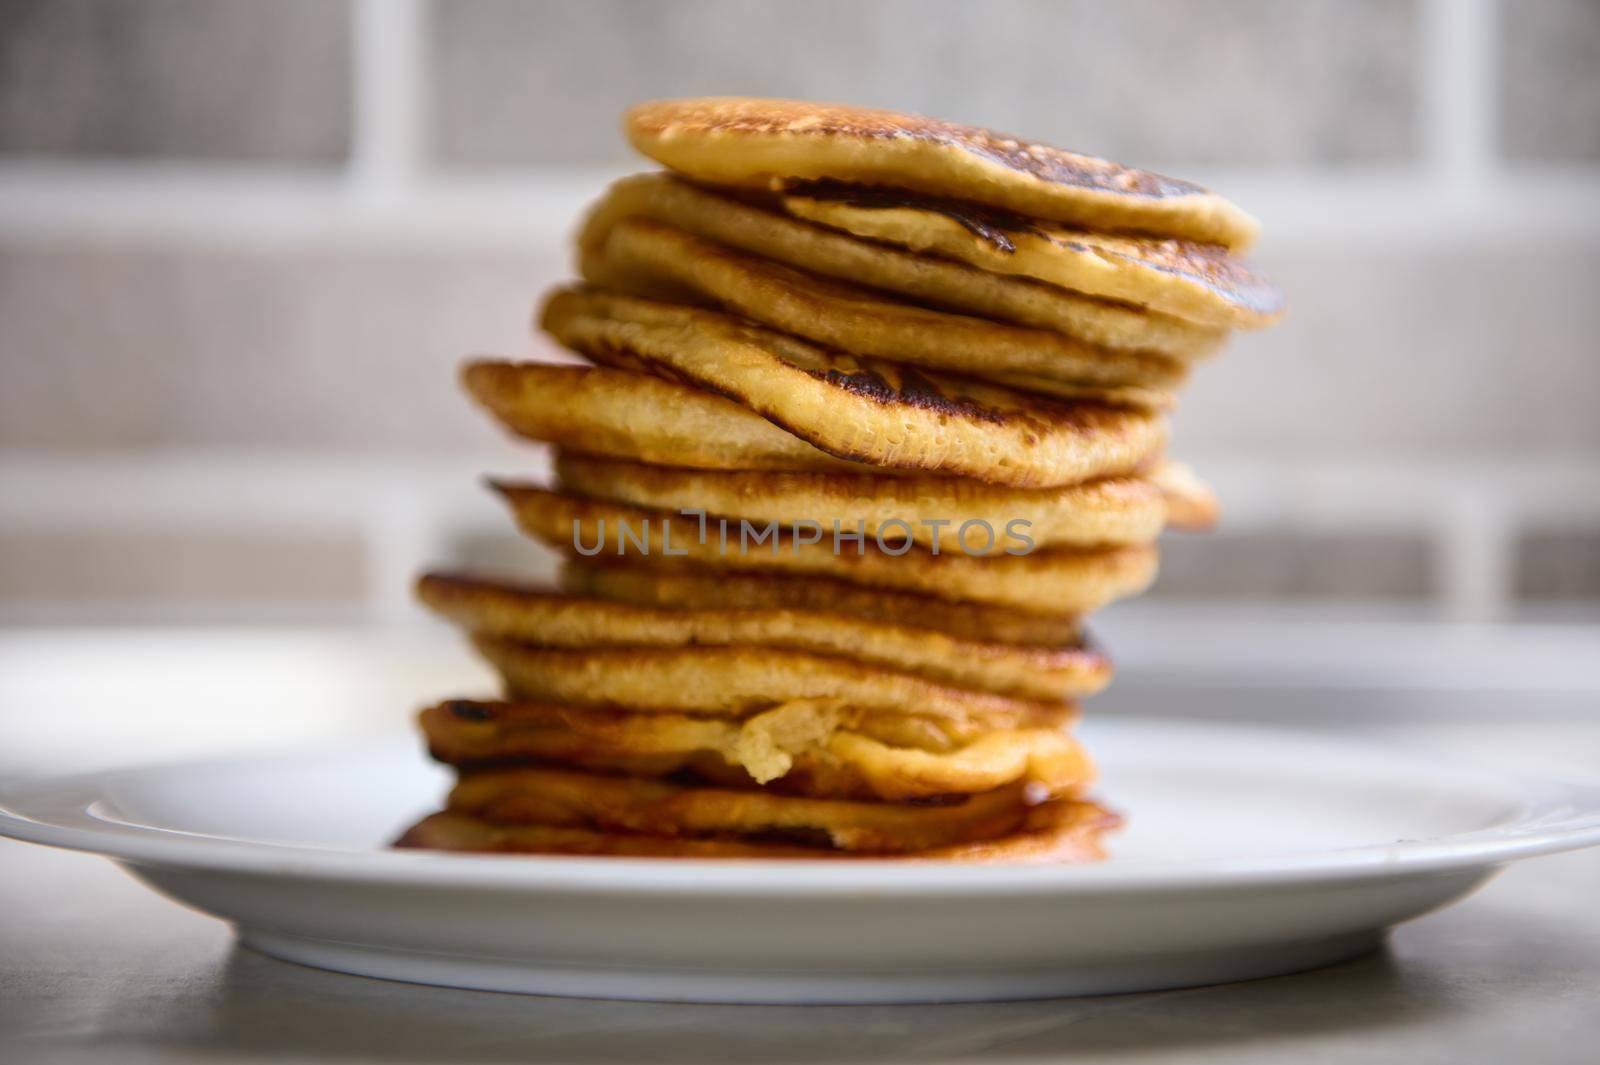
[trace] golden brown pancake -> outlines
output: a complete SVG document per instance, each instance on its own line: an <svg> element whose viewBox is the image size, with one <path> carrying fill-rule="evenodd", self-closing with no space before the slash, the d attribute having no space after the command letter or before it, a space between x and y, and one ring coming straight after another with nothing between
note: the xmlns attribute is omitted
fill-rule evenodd
<svg viewBox="0 0 1600 1065"><path fill-rule="evenodd" d="M957 261L994 273L1032 278L1089 295L1120 301L1205 325L1253 329L1273 323L1283 314L1283 293L1222 246L1188 241L1094 232L958 202L913 196L887 190L822 183L793 190L782 197L783 208L794 216L863 238Z"/></svg>
<svg viewBox="0 0 1600 1065"><path fill-rule="evenodd" d="M1160 490L1168 508L1168 523L1170 527L1192 531L1210 530L1219 522L1221 510L1219 500L1208 484L1199 478L1188 464L1167 461L1157 464L1142 476Z"/></svg>
<svg viewBox="0 0 1600 1065"><path fill-rule="evenodd" d="M692 470L599 458L562 451L555 464L565 490L582 496L664 511L700 510L713 515L792 524L807 517L830 527L835 519L854 529L861 522L870 533L905 538L946 551L961 551L961 528L966 521L983 521L998 531L1015 522L1037 546L1090 546L1149 543L1171 519L1203 516L1212 496L1191 474L1153 470L1141 477L1120 477L1046 489L1017 489L965 479L922 475L885 476L868 473L794 473ZM982 542L981 529L974 527L967 536L974 549Z"/></svg>
<svg viewBox="0 0 1600 1065"><path fill-rule="evenodd" d="M775 209L658 172L624 178L615 183L589 213L579 237L580 257L598 253L612 227L622 218L641 217L670 225L704 239L815 274L898 294L932 306L986 318L1052 330L1103 347L1148 351L1185 359L1203 358L1219 350L1228 334L1225 328L1202 325L1141 308L1092 297L1023 277L993 273L961 263L864 240L789 217Z"/></svg>
<svg viewBox="0 0 1600 1065"><path fill-rule="evenodd" d="M544 306L543 326L562 342L602 363L683 380L726 396L835 457L884 467L944 472L1022 487L1044 487L1133 472L1152 461L1166 443L1166 421L1153 413L1088 404L1060 402L966 379L924 372L890 363L857 359L712 312L600 292L567 289L555 292Z"/></svg>
<svg viewBox="0 0 1600 1065"><path fill-rule="evenodd" d="M869 712L926 715L966 720L977 714L1015 726L1049 726L1075 717L1075 705L1063 699L1032 700L940 685L917 676L832 656L743 646L636 648L549 649L481 635L473 638L474 647L504 679L506 690L513 699L583 707L614 708L648 712L743 716L795 699L838 699L853 709Z"/></svg>
<svg viewBox="0 0 1600 1065"><path fill-rule="evenodd" d="M1119 598L1139 593L1154 579L1158 557L1153 546L1129 546L1095 549L1045 548L1027 554L978 557L949 552L938 554L907 544L902 555L880 549L868 534L857 555L855 542L840 541L837 555L831 527L815 543L773 526L770 537L758 543L757 531L733 524L725 547L716 521L708 520L703 544L697 520L622 505L581 499L530 486L499 483L492 485L506 499L521 530L564 554L586 554L605 562L835 578L870 587L932 595L955 602L975 601L1042 613L1085 614ZM651 538L646 550L640 549L646 534ZM741 551L740 536L750 531Z"/></svg>
<svg viewBox="0 0 1600 1065"><path fill-rule="evenodd" d="M769 187L791 181L828 180L887 187L979 203L1033 217L1071 223L1092 229L1130 231L1244 248L1255 241L1258 222L1230 202L1196 185L989 130L891 111L800 101L724 97L656 101L635 106L625 115L624 128L635 149L691 179L717 184Z"/></svg>
<svg viewBox="0 0 1600 1065"><path fill-rule="evenodd" d="M943 633L961 640L1053 648L1080 643L1082 635L1079 619L1073 614L1033 612L973 602L952 602L925 595L865 587L830 578L685 570L668 571L633 565L595 565L569 560L561 566L561 586L570 592L644 605L686 609L794 609L860 617L923 631Z"/></svg>
<svg viewBox="0 0 1600 1065"><path fill-rule="evenodd" d="M612 456L704 468L789 470L862 468L859 464L828 455L743 406L717 394L650 374L605 367L558 366L540 363L476 360L463 367L460 380L470 395L506 428L521 436Z"/></svg>
<svg viewBox="0 0 1600 1065"><path fill-rule="evenodd" d="M782 795L761 790L712 788L549 768L517 767L464 772L448 798L448 810L500 824L528 824L671 837L793 842L845 851L906 853L1000 837L1024 828L1030 808L1023 785L1013 785L947 802L921 804L869 802Z"/></svg>
<svg viewBox="0 0 1600 1065"><path fill-rule="evenodd" d="M503 825L450 811L433 814L412 826L395 842L395 847L492 854L732 859L893 859L903 861L950 861L976 864L1069 863L1097 861L1105 856L1098 839L1120 824L1121 818L1094 803L1078 800L1058 800L1029 808L1024 826L1006 837L906 854L884 854L844 851L800 844L713 838L690 838L604 832L589 829L538 825Z"/></svg>
<svg viewBox="0 0 1600 1065"><path fill-rule="evenodd" d="M1076 794L1093 779L1093 766L1078 742L1060 728L987 729L959 739L938 726L939 719L914 716L909 723L845 708L835 700L797 700L743 719L607 710L583 710L546 704L452 700L425 710L418 719L435 759L464 768L532 761L637 777L689 779L729 787L767 786L777 791L819 797L901 801L987 791L1020 781L1047 795Z"/></svg>
<svg viewBox="0 0 1600 1065"><path fill-rule="evenodd" d="M833 613L788 609L670 609L568 595L508 583L429 573L418 582L417 595L425 605L474 633L544 647L572 649L638 647L737 646L768 647L851 658L866 664L915 674L938 684L1040 700L1084 696L1100 691L1111 678L1111 662L1098 650L1080 645L1048 648L962 640L935 632Z"/></svg>
<svg viewBox="0 0 1600 1065"><path fill-rule="evenodd" d="M1185 363L1155 353L1096 347L1063 334L935 310L897 301L858 286L813 275L705 240L646 218L627 218L614 224L601 247L583 257L584 278L601 287L647 297L686 294L698 303L708 301L726 311L858 357L883 359L1005 383L1020 375L1047 394L1167 409L1187 372Z"/></svg>

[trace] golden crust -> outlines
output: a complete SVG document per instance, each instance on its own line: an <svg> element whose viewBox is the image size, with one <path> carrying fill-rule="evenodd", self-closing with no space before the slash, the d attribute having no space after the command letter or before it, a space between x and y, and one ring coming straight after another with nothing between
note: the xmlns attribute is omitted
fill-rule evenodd
<svg viewBox="0 0 1600 1065"><path fill-rule="evenodd" d="M1145 474L1146 478L1161 491L1168 507L1168 523L1175 528L1196 531L1204 531L1214 528L1220 520L1221 510L1220 502L1212 490L1187 464L1167 461L1160 463Z"/></svg>
<svg viewBox="0 0 1600 1065"><path fill-rule="evenodd" d="M523 437L618 457L696 467L776 470L849 469L861 466L828 455L743 406L711 392L649 374L604 367L550 365L541 363L476 360L464 365L460 377L465 390L504 427Z"/></svg>
<svg viewBox="0 0 1600 1065"><path fill-rule="evenodd" d="M804 841L806 845L876 853L907 853L1001 837L1026 826L1030 805L1025 798L1025 786L1015 785L935 804L882 803L782 795L760 790L712 788L547 768L517 767L464 772L448 798L448 810L502 824L530 824L669 837Z"/></svg>
<svg viewBox="0 0 1600 1065"><path fill-rule="evenodd" d="M800 651L849 658L874 666L912 673L939 684L1031 699L1054 699L1095 694L1110 680L1111 663L1101 651L1080 645L1049 648L960 640L943 634L834 613L787 609L718 609L684 610L626 604L603 599L571 596L508 583L429 573L418 581L417 596L426 606L474 633L543 647L573 649L635 647L744 646Z"/></svg>
<svg viewBox="0 0 1600 1065"><path fill-rule="evenodd" d="M561 552L575 555L579 544L596 557L668 568L684 567L758 573L832 577L871 587L933 595L953 602L976 601L1043 613L1083 614L1145 589L1155 577L1157 557L1153 546L1129 546L1091 550L1044 548L1028 554L980 557L959 553L938 554L908 544L903 554L890 554L868 539L855 554L853 543L841 542L841 553L834 554L831 530L814 543L780 530L760 546L749 541L741 552L738 541L742 528L734 526L725 552L715 524L708 522L706 542L700 543L697 521L617 504L580 499L531 486L498 483L493 486L506 499L521 530ZM650 527L654 549L642 552L634 537Z"/></svg>
<svg viewBox="0 0 1600 1065"><path fill-rule="evenodd" d="M425 710L418 719L435 759L464 768L532 761L637 777L693 779L726 787L766 786L776 791L820 797L902 801L986 791L1021 781L1048 795L1077 794L1093 779L1093 766L1077 741L1059 728L989 728L978 722L950 730L941 719L911 715L911 721L845 708L836 700L796 700L743 719L569 708L549 704L452 700Z"/></svg>
<svg viewBox="0 0 1600 1065"><path fill-rule="evenodd" d="M1054 725L1075 715L1075 705L1063 698L1039 701L939 685L917 676L832 656L740 646L641 648L548 649L480 635L473 638L474 647L504 679L507 692L517 699L575 706L738 717L796 699L837 699L856 710L968 719L975 714L1015 725Z"/></svg>
<svg viewBox="0 0 1600 1065"><path fill-rule="evenodd" d="M1151 542L1170 520L1203 517L1212 495L1191 473L1156 468L1138 477L1118 477L1044 489L1017 489L964 479L923 475L885 476L872 473L797 473L693 470L612 460L562 451L555 462L564 490L586 497L664 511L702 510L711 515L793 524L807 518L828 526L836 519L851 529L862 523L869 533L905 536L926 547L938 543L942 551L960 551L962 523L982 520L998 531L1013 526L1038 546L1094 546ZM967 539L979 543L976 532Z"/></svg>
<svg viewBox="0 0 1600 1065"><path fill-rule="evenodd" d="M642 605L686 609L795 609L866 618L912 629L947 634L960 640L1053 648L1081 642L1080 620L1073 614L1035 612L972 602L951 602L926 595L866 587L835 579L706 571L667 571L632 565L596 565L567 560L561 571L562 588L577 594L593 595Z"/></svg>
<svg viewBox="0 0 1600 1065"><path fill-rule="evenodd" d="M1120 301L1205 325L1253 329L1269 325L1283 316L1282 292L1222 246L1188 241L1092 232L965 204L903 194L825 184L805 187L782 197L783 208L797 217L863 238L961 262L993 273L1027 277L1094 296Z"/></svg>
<svg viewBox="0 0 1600 1065"><path fill-rule="evenodd" d="M1243 248L1254 242L1259 226L1255 219L1226 200L1196 185L1001 133L898 112L813 102L727 97L653 101L628 110L623 126L635 149L692 179L728 185L769 186L780 181L830 179L849 183L884 186L972 201L1030 216L1078 224L1093 229L1126 230Z"/></svg>
<svg viewBox="0 0 1600 1065"><path fill-rule="evenodd" d="M1166 424L1159 415L1084 403L1063 403L967 379L920 372L891 363L857 359L709 311L598 292L567 289L555 292L545 305L541 324L560 341L603 363L689 381L734 400L835 457L886 467L946 472L1019 487L1043 487L1132 472L1154 459L1166 442Z"/></svg>
<svg viewBox="0 0 1600 1065"><path fill-rule="evenodd" d="M1187 371L1184 363L1154 353L1097 347L1056 332L1007 324L901 303L853 285L813 275L708 241L644 217L617 221L600 247L582 258L584 278L600 286L644 296L681 291L740 316L858 357L884 359L992 380L1004 380L1006 375L1025 375L1050 394L1167 408Z"/></svg>
<svg viewBox="0 0 1600 1065"><path fill-rule="evenodd" d="M690 838L602 832L589 829L538 825L501 825L458 813L436 812L412 826L393 844L397 847L489 854L731 859L894 859L902 861L952 861L976 864L1069 863L1097 861L1104 857L1099 837L1121 824L1117 816L1090 801L1064 800L1032 807L1021 830L995 839L907 854L881 854L835 850L797 844L725 839Z"/></svg>
<svg viewBox="0 0 1600 1065"><path fill-rule="evenodd" d="M664 172L634 175L615 182L589 212L578 239L581 257L595 254L620 218L643 217L676 227L695 236L812 273L905 296L928 305L985 318L1050 330L1109 348L1143 350L1186 359L1204 358L1220 349L1228 331L1111 301L1095 298L1027 278L998 274L934 256L917 254L801 221L743 198L696 186Z"/></svg>

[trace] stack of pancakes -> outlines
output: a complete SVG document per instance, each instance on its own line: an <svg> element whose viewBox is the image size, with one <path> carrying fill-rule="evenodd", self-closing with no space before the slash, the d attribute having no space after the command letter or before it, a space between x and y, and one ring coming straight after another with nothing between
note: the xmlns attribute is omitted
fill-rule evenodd
<svg viewBox="0 0 1600 1065"><path fill-rule="evenodd" d="M1192 364L1216 352L1232 328L1259 328L1281 315L1281 295L1238 257L1257 229L1249 215L1197 186L987 131L887 112L781 101L714 99L647 103L625 119L632 144L669 169L618 181L591 211L578 236L581 283L547 296L539 324L592 366L477 360L463 372L468 392L512 433L558 446L559 489L496 481L521 530L567 556L561 591L445 574L422 578L422 602L464 628L504 680L504 699L446 701L420 717L432 755L461 771L446 808L407 831L401 845L458 850L583 854L1083 860L1117 817L1085 798L1093 764L1069 731L1081 699L1107 684L1111 665L1083 634L1084 615L1151 583L1163 526L1209 526L1216 501L1188 471L1166 461L1167 413Z"/></svg>

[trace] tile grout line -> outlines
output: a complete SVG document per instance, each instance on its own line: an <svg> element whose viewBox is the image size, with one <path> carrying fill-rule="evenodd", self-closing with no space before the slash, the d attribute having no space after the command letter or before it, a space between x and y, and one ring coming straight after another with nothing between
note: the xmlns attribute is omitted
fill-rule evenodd
<svg viewBox="0 0 1600 1065"><path fill-rule="evenodd" d="M1517 517L1480 487L1468 484L1459 487L1450 503L1444 507L1430 534L1434 542L1435 578L1438 599L1447 620L1466 623L1489 623L1502 621L1510 615L1514 602L1515 546L1520 524Z"/></svg>
<svg viewBox="0 0 1600 1065"><path fill-rule="evenodd" d="M1504 194L1504 170L1499 157L1496 90L1498 86L1503 24L1502 0L1424 0L1422 8L1421 80L1422 162L1431 184L1444 195L1445 215L1467 220L1483 215L1489 203ZM1493 621L1506 617L1511 607L1515 542L1521 516L1492 497L1486 485L1469 478L1455 486L1439 520L1431 528L1439 599L1448 617L1457 621Z"/></svg>
<svg viewBox="0 0 1600 1065"><path fill-rule="evenodd" d="M623 171L616 168L533 168L480 177L429 174L415 159L403 164L404 152L369 148L345 173L227 167L161 166L124 163L47 163L0 161L0 237L88 237L119 234L171 243L263 240L272 245L311 245L333 241L401 242L416 249L527 246L531 238L559 239L596 190ZM1511 172L1491 162L1479 178L1440 182L1431 167L1354 169L1338 173L1239 171L1208 180L1263 218L1274 246L1306 241L1410 246L1418 239L1438 242L1543 235L1592 238L1600 233L1600 169L1593 166L1520 166ZM1523 205L1518 213L1492 209L1508 201Z"/></svg>
<svg viewBox="0 0 1600 1065"><path fill-rule="evenodd" d="M1446 191L1457 211L1470 212L1497 194L1504 175L1498 152L1496 92L1502 28L1500 0L1425 0L1422 9L1421 85L1422 155L1432 186Z"/></svg>
<svg viewBox="0 0 1600 1065"><path fill-rule="evenodd" d="M352 9L352 67L351 150L346 166L347 189L360 206L389 207L411 200L419 183L425 140L426 113L424 27L427 20L427 0L357 0Z"/></svg>

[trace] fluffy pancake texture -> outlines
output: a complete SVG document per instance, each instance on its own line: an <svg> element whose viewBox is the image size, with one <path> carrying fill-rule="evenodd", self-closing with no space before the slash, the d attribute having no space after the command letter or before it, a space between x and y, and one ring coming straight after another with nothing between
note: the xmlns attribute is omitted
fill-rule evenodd
<svg viewBox="0 0 1600 1065"><path fill-rule="evenodd" d="M1189 241L1092 232L954 201L925 198L887 191L824 183L795 190L781 197L785 210L795 216L858 236L965 263L993 273L1028 277L1092 295L1128 303L1206 325L1256 329L1278 320L1283 310L1282 292L1222 246Z"/></svg>
<svg viewBox="0 0 1600 1065"><path fill-rule="evenodd" d="M638 711L733 716L749 714L787 700L836 698L859 710L967 719L980 714L992 722L1037 725L1055 725L1076 715L1075 705L1064 699L1031 700L939 685L912 674L866 665L851 659L797 652L774 653L764 648L739 646L632 648L549 649L478 635L473 642L479 653L503 676L507 692L516 699L589 707L619 707Z"/></svg>
<svg viewBox="0 0 1600 1065"><path fill-rule="evenodd" d="M433 756L444 762L466 768L529 760L638 777L689 779L730 787L768 786L780 792L823 797L900 801L988 791L1020 781L1051 796L1075 794L1093 779L1093 767L1078 741L1056 728L950 728L943 719L866 713L830 700L793 700L742 719L613 710L583 710L541 703L453 700L424 710L419 720Z"/></svg>
<svg viewBox="0 0 1600 1065"><path fill-rule="evenodd" d="M616 457L702 468L794 470L860 468L856 464L828 455L731 399L655 375L605 367L580 367L481 359L469 362L460 373L464 389L505 428L523 437Z"/></svg>
<svg viewBox="0 0 1600 1065"><path fill-rule="evenodd" d="M396 847L497 854L727 859L892 859L902 861L949 861L976 864L1066 863L1096 861L1104 857L1099 837L1119 824L1121 818L1095 803L1075 800L1058 800L1031 807L1020 830L998 838L909 853L852 852L794 843L725 838L688 838L609 832L560 826L492 823L481 818L446 811L428 816L407 830L395 843Z"/></svg>
<svg viewBox="0 0 1600 1065"><path fill-rule="evenodd" d="M531 824L672 837L794 841L846 851L906 853L1000 837L1025 828L1031 806L1021 784L938 803L915 804L815 798L777 794L762 790L713 788L549 768L519 767L464 772L448 798L447 810L504 824Z"/></svg>
<svg viewBox="0 0 1600 1065"><path fill-rule="evenodd" d="M655 221L633 217L614 224L601 247L583 259L583 276L599 286L648 296L680 290L743 317L858 357L881 359L1002 381L1024 374L1036 390L1069 397L1135 404L1161 409L1171 406L1173 390L1182 383L1187 369L1183 363L1159 354L1096 347L1062 334L919 307L719 245Z"/></svg>
<svg viewBox="0 0 1600 1065"><path fill-rule="evenodd" d="M1185 530L1198 531L1209 530L1219 522L1221 511L1220 502L1208 484L1199 477L1186 463L1163 461L1144 473L1144 478L1160 490L1167 505L1169 526Z"/></svg>
<svg viewBox="0 0 1600 1065"><path fill-rule="evenodd" d="M1037 546L1091 546L1150 543L1167 524L1205 516L1211 493L1190 474L1156 468L1139 477L1118 477L1047 489L1016 489L957 478L928 476L885 476L868 473L789 473L692 470L603 459L563 451L555 464L564 489L582 496L666 511L702 510L710 514L792 524L802 518L864 526L869 532L908 535L918 544L959 552L964 522L981 521L1000 531L1013 522ZM968 544L982 543L981 531L969 531Z"/></svg>
<svg viewBox="0 0 1600 1065"><path fill-rule="evenodd" d="M418 581L418 598L431 609L472 632L543 647L573 649L583 648L749 646L793 650L853 659L874 666L911 673L939 684L1031 699L1053 699L1094 694L1110 680L1111 664L1102 652L1082 645L1047 648L962 640L931 631L835 613L793 609L675 609L560 594L520 585L431 573Z"/></svg>
<svg viewBox="0 0 1600 1065"><path fill-rule="evenodd" d="M731 399L831 455L885 467L947 472L1020 487L1043 487L1135 471L1152 460L1166 443L1166 421L1154 413L1083 403L1065 403L968 379L918 371L898 364L856 358L709 311L593 291L567 289L554 293L543 308L542 325L562 342L603 363L688 381Z"/></svg>
<svg viewBox="0 0 1600 1065"><path fill-rule="evenodd" d="M494 484L508 503L521 530L567 555L582 552L594 557L664 567L707 567L731 571L831 577L875 588L921 593L953 601L975 601L1042 613L1083 614L1144 589L1155 578L1156 552L1148 544L1096 549L1040 549L1027 554L978 556L956 553L939 554L908 544L900 554L881 550L868 536L856 554L851 543L835 554L831 530L814 542L775 528L769 540L740 549L741 526L732 527L731 540L724 544L716 523L708 521L704 543L697 520L627 506L582 499L526 485ZM641 549L645 528L651 529L653 548Z"/></svg>
<svg viewBox="0 0 1600 1065"><path fill-rule="evenodd" d="M1097 298L1013 274L994 273L964 263L862 239L784 215L775 197L761 197L766 203L689 183L666 173L648 173L617 180L589 213L579 237L580 259L597 260L614 225L624 218L643 217L778 264L900 295L934 307L1054 331L1106 348L1141 350L1186 359L1206 357L1220 349L1228 331L1110 300Z"/></svg>
<svg viewBox="0 0 1600 1065"><path fill-rule="evenodd" d="M561 568L561 584L566 591L644 605L688 609L793 609L851 616L950 635L960 640L1052 648L1080 643L1082 630L1075 614L1027 611L974 602L953 602L926 595L866 587L831 578L683 570L671 571L631 565L595 565L568 560Z"/></svg>
<svg viewBox="0 0 1600 1065"><path fill-rule="evenodd" d="M767 187L790 180L828 180L890 187L975 202L1027 215L1101 229L1125 230L1245 248L1255 240L1259 223L1235 205L1197 185L989 130L885 110L798 101L724 97L654 101L628 110L623 126L634 148L692 179L719 184Z"/></svg>

